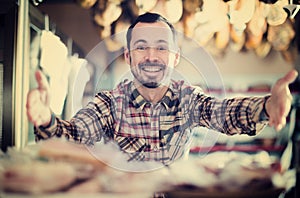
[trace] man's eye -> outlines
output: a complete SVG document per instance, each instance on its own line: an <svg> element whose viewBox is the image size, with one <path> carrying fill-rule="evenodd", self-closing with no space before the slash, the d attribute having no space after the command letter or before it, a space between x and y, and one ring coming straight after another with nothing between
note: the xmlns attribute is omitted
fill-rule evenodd
<svg viewBox="0 0 300 198"><path fill-rule="evenodd" d="M147 48L144 46L137 46L136 49L142 51L146 50Z"/></svg>
<svg viewBox="0 0 300 198"><path fill-rule="evenodd" d="M161 46L160 46L156 48L158 51L164 51L168 50L167 47Z"/></svg>

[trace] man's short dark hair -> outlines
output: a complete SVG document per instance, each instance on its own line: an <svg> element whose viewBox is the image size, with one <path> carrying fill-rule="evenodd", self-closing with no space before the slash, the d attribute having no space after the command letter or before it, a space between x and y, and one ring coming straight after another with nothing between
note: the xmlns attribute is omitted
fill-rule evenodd
<svg viewBox="0 0 300 198"><path fill-rule="evenodd" d="M173 39L175 43L176 41L176 32L174 27L167 19L160 15L156 13L151 13L147 12L147 13L141 15L132 23L128 29L126 36L127 44L127 48L130 49L130 43L132 36L132 31L136 24L140 22L145 23L150 23L161 22L159 21L166 23L170 28L173 34Z"/></svg>

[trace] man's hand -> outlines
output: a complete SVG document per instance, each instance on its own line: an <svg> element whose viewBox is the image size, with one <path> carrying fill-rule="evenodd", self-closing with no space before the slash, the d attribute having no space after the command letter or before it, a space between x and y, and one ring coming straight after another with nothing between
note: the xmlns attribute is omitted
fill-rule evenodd
<svg viewBox="0 0 300 198"><path fill-rule="evenodd" d="M41 71L36 71L35 76L38 84L37 88L30 91L27 96L27 105L26 103L27 113L28 119L36 126L47 126L49 125L51 121L51 117L50 100L49 85L46 78Z"/></svg>
<svg viewBox="0 0 300 198"><path fill-rule="evenodd" d="M292 102L292 96L288 86L291 83L296 79L298 74L296 70L293 70L288 73L282 78L278 80L272 88L271 92L271 96L268 100L266 104L266 110L269 116L269 125L273 127L278 131L282 129L285 126L286 122L286 118L290 110Z"/></svg>

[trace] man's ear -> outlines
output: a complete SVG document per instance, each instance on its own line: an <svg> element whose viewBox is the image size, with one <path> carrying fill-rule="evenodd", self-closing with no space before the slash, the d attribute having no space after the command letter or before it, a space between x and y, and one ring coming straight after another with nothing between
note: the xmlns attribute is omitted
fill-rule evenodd
<svg viewBox="0 0 300 198"><path fill-rule="evenodd" d="M175 67L179 64L180 60L180 55L181 57L180 53L180 49L178 49L175 55L174 65Z"/></svg>
<svg viewBox="0 0 300 198"><path fill-rule="evenodd" d="M131 61L130 58L130 53L128 49L129 48L125 48L124 53L124 57L125 61L129 66Z"/></svg>

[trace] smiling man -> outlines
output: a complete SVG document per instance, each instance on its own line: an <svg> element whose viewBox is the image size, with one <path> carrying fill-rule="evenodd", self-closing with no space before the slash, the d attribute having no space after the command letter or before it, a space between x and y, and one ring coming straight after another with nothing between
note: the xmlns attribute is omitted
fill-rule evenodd
<svg viewBox="0 0 300 198"><path fill-rule="evenodd" d="M35 72L38 84L38 88L29 92L27 102L27 112L29 120L35 125L36 141L53 137L64 137L71 141L92 145L96 142L101 141L105 142L112 141L116 142L122 151L128 155L128 161L140 160L145 161L157 161L163 164L168 164L188 154L193 128L200 126L216 130L229 135L238 134L256 135L265 125L269 124L279 130L283 127L291 106L292 98L288 85L296 79L298 73L293 70L277 81L272 90L270 95L259 97L243 97L220 100L204 94L199 87L187 85L183 80L176 81L171 78L174 67L178 64L180 57L180 52L177 42L174 27L164 18L158 14L146 13L138 17L129 28L127 34L127 47L124 53L125 60L130 66L134 79L121 81L114 90L99 92L91 102L81 110L69 121L62 120L54 115L49 106L49 94L47 81L40 71Z"/></svg>
<svg viewBox="0 0 300 198"><path fill-rule="evenodd" d="M175 34L167 23L160 21L149 23L136 23L130 30L127 35L128 41L127 49L125 51L125 57L126 63L130 65L132 74L135 77L134 82L138 90L143 96L147 100L153 103L157 103L162 98L166 91L170 82L173 68L177 65L180 57L179 48L175 40Z"/></svg>

